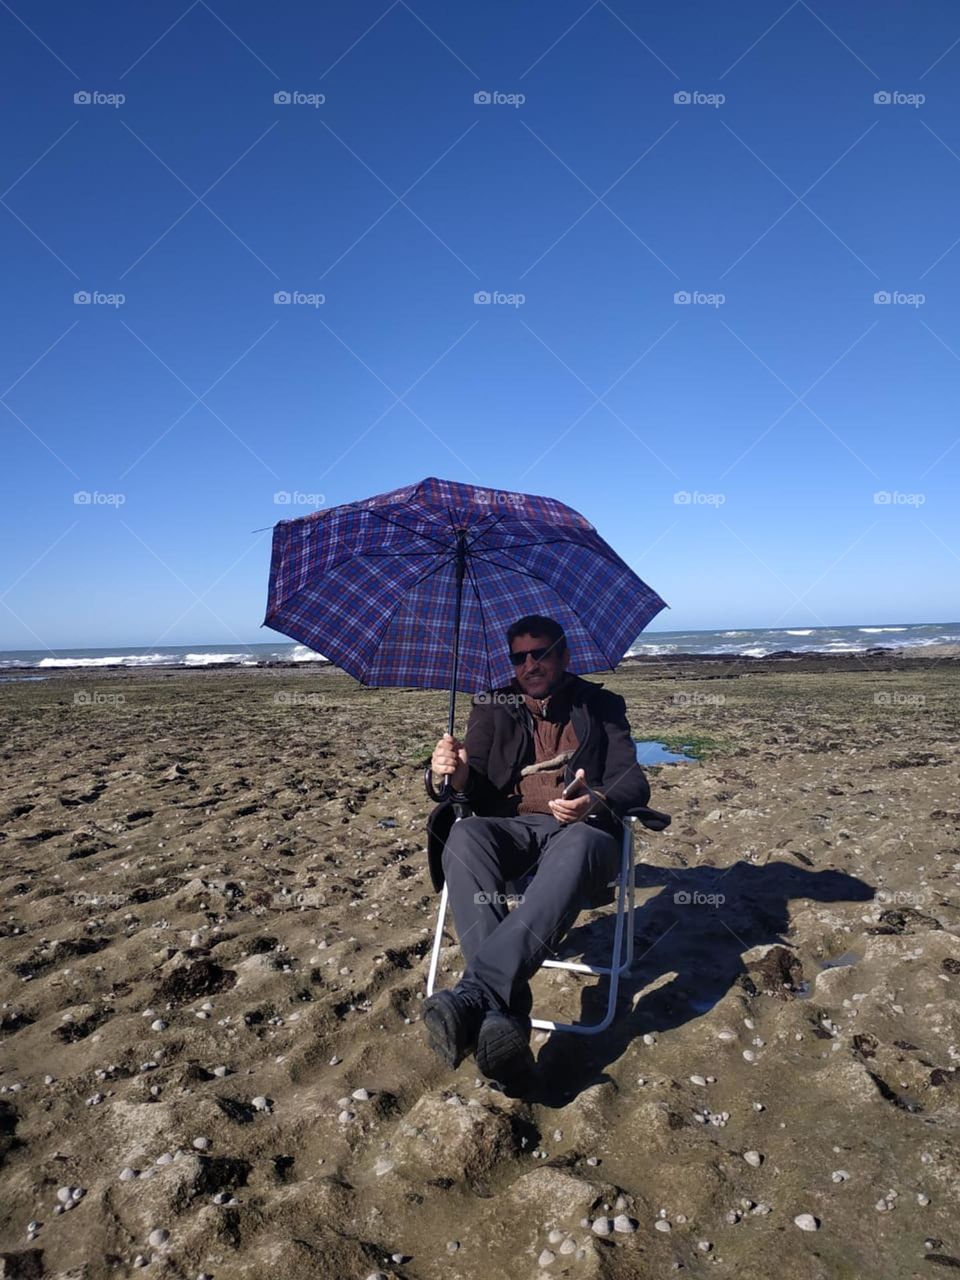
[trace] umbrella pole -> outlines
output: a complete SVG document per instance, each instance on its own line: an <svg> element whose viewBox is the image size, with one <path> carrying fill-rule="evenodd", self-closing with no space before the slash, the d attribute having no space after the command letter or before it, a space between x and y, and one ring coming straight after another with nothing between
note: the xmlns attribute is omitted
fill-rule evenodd
<svg viewBox="0 0 960 1280"><path fill-rule="evenodd" d="M461 622L461 606L466 563L466 529L458 529L457 534L457 542L455 567L456 579L456 590L453 635L453 662L448 717L448 733L454 735L455 711L459 658L459 638Z"/></svg>

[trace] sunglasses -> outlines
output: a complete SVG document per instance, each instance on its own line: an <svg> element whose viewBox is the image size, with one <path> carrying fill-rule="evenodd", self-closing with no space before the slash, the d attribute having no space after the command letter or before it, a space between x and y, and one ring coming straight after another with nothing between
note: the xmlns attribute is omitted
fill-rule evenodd
<svg viewBox="0 0 960 1280"><path fill-rule="evenodd" d="M513 665L518 667L523 665L528 656L535 662L539 662L548 655L555 653L555 646L538 647L522 651L510 651L510 659Z"/></svg>

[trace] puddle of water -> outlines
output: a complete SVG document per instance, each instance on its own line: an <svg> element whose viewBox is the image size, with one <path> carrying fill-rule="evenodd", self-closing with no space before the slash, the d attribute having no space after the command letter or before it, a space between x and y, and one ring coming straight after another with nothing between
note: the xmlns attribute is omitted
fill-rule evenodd
<svg viewBox="0 0 960 1280"><path fill-rule="evenodd" d="M836 968L853 966L862 960L862 956L853 951L848 951L837 957L819 962L821 971ZM801 999L809 999L813 992L813 984L808 981L802 981L796 989L796 998Z"/></svg>
<svg viewBox="0 0 960 1280"><path fill-rule="evenodd" d="M27 681L42 681L50 678L45 675L30 675L4 674L0 676L0 682Z"/></svg>
<svg viewBox="0 0 960 1280"><path fill-rule="evenodd" d="M696 758L682 751L678 752L671 751L662 742L655 740L635 740L638 762L642 765L652 765L669 764L685 762L696 762Z"/></svg>

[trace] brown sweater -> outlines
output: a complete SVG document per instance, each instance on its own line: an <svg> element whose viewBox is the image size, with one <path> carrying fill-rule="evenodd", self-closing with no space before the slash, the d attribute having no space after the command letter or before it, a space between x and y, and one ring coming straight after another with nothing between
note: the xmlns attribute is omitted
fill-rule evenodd
<svg viewBox="0 0 960 1280"><path fill-rule="evenodd" d="M555 692L542 702L525 694L524 701L533 718L533 754L524 760L525 766L552 759L563 753L571 753L578 747L578 740L570 719L570 701L569 692L564 681ZM550 813L548 801L560 798L563 789L566 759L554 767L522 774L513 790L518 799L517 814Z"/></svg>

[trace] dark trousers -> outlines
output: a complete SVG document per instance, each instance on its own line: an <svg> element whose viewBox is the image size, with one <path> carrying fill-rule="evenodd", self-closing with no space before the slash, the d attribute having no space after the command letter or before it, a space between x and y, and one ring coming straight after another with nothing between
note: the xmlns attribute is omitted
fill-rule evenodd
<svg viewBox="0 0 960 1280"><path fill-rule="evenodd" d="M513 818L469 817L455 822L446 842L442 862L459 943L467 963L463 981L479 987L493 1006L522 1017L529 1016L532 1000L528 981L545 959L551 957L581 910L610 900L608 885L619 875L621 844L614 836L583 821L561 826L550 814L532 814ZM506 882L519 882L532 875L528 883L519 886L523 899L511 910L507 910Z"/></svg>

